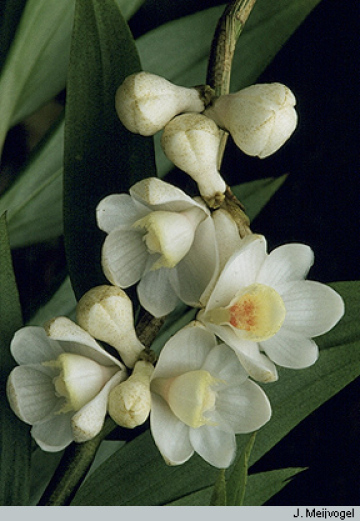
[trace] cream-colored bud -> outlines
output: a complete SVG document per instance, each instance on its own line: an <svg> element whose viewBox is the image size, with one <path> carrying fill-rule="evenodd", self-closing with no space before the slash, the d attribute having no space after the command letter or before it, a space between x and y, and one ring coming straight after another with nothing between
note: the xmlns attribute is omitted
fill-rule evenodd
<svg viewBox="0 0 360 521"><path fill-rule="evenodd" d="M288 139L295 130L297 123L297 114L294 107L296 103L295 97L289 88L279 83L256 84L239 91L239 92L221 96L205 111L206 115L211 118L223 129L230 133L236 145L245 153L249 155L264 158L276 152Z"/></svg>
<svg viewBox="0 0 360 521"><path fill-rule="evenodd" d="M198 90L194 88L188 88L175 85L163 78L143 71L127 77L121 86L117 90L115 98L115 105L118 116L125 127L132 132L146 136L153 135L160 130L176 115L185 112L202 112L205 107L204 101L202 100Z"/></svg>
<svg viewBox="0 0 360 521"><path fill-rule="evenodd" d="M104 285L93 288L85 294L83 296L78 303L76 312L78 324L95 338L102 341L106 342L117 350L125 364L129 367L133 367L144 347L142 343L137 338L134 326L132 302L123 290L115 286L110 286Z"/></svg>
<svg viewBox="0 0 360 521"><path fill-rule="evenodd" d="M220 132L218 127L214 121L201 114L190 113L181 115L176 117L166 125L161 140L161 145L166 156L179 168L192 177L197 184L201 195L210 207L216 207L220 205L224 198L224 194L226 185L217 168L218 153L220 141Z"/></svg>
<svg viewBox="0 0 360 521"><path fill-rule="evenodd" d="M150 379L154 369L153 365L149 362L140 360L135 365L132 375L125 381L116 386L109 394L108 407L109 414L116 423L123 427L132 429L144 423L149 416L151 405Z"/></svg>

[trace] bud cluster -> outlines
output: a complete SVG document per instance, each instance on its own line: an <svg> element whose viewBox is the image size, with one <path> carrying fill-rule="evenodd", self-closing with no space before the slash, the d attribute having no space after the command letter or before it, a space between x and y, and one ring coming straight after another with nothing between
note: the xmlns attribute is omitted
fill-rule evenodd
<svg viewBox="0 0 360 521"><path fill-rule="evenodd" d="M218 169L218 157L221 133L220 129L229 132L237 146L246 154L264 158L276 152L287 140L296 128L297 114L294 107L296 102L293 94L288 87L278 83L253 85L237 92L216 98L208 85L201 88L187 88L175 85L161 77L143 71L128 77L118 89L116 95L116 110L123 125L132 132L146 136L153 135L163 129L161 143L164 153L175 165L193 178L197 184L201 195L211 208L218 207L224 198L226 184Z"/></svg>

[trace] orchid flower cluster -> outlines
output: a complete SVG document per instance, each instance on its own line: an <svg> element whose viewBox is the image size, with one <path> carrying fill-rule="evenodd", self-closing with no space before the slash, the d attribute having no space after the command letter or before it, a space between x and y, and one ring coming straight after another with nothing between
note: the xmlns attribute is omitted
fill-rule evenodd
<svg viewBox="0 0 360 521"><path fill-rule="evenodd" d="M10 405L19 418L32 426L32 436L44 451L59 451L71 443L89 441L101 431L107 414L121 427L132 429L149 421L153 439L165 461L173 466L186 462L195 452L214 467L227 468L236 455L236 434L255 432L271 419L271 405L263 389L278 379L277 366L300 370L315 363L320 353L313 338L330 330L344 314L343 300L334 290L323 284L305 279L314 260L312 250L304 244L285 244L268 253L266 238L251 232L240 206L227 204L231 193L219 171L218 160L221 132L228 132L238 147L246 154L266 157L280 148L296 128L295 97L287 87L277 83L251 86L236 93L216 97L209 87L184 88L152 74L142 72L128 77L116 92L116 110L123 125L132 132L147 136L162 131L161 143L165 155L197 183L199 195L192 198L180 189L158 178L147 178L133 185L128 194L111 194L100 202L96 211L98 226L106 235L102 250L102 267L109 284L92 288L78 302L76 323L65 317L57 317L43 327L26 327L15 333L10 349L18 365L10 374L7 388ZM133 305L125 290L135 285L140 305L154 318L167 317L180 303L195 309L195 319L177 332L167 341L157 356L139 340L134 324Z"/></svg>

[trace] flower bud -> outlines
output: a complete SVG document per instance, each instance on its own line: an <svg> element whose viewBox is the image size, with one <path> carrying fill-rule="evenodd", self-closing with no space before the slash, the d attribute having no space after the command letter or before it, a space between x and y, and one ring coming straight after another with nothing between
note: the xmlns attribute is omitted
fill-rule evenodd
<svg viewBox="0 0 360 521"><path fill-rule="evenodd" d="M217 168L218 151L220 140L220 132L216 124L212 120L201 114L190 113L178 116L168 123L165 127L161 140L161 145L166 156L179 168L192 177L197 184L201 195L206 201L210 207L216 207L220 205L224 198L224 194L226 185Z"/></svg>
<svg viewBox="0 0 360 521"><path fill-rule="evenodd" d="M129 367L133 367L140 353L145 348L138 339L135 332L133 318L133 310L131 301L125 292L121 289L115 286L108 286L104 285L93 288L84 295L77 304L77 321L81 327L90 333L93 337L105 342L115 348L119 353L125 364Z"/></svg>
<svg viewBox="0 0 360 521"><path fill-rule="evenodd" d="M144 423L149 415L151 406L150 379L154 369L153 365L149 361L139 360L135 365L132 375L125 381L113 388L109 395L108 406L108 411L113 420L119 425L126 428L134 428Z"/></svg>
<svg viewBox="0 0 360 521"><path fill-rule="evenodd" d="M146 136L153 135L160 130L175 116L183 112L202 112L206 106L201 98L200 92L195 88L188 88L175 85L163 78L145 71L128 76L116 92L115 103L116 110L120 120L126 128L132 132Z"/></svg>
<svg viewBox="0 0 360 521"><path fill-rule="evenodd" d="M255 84L236 93L221 96L204 112L208 117L213 119L220 127L230 133L236 145L245 153L249 155L264 158L276 152L287 140L296 128L297 122L297 114L294 107L296 102L294 95L288 87L278 83L269 84Z"/></svg>

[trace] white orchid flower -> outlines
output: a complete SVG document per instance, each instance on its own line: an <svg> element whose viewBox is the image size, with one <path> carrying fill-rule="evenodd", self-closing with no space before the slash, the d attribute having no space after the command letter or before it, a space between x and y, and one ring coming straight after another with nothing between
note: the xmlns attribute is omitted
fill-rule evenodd
<svg viewBox="0 0 360 521"><path fill-rule="evenodd" d="M295 96L288 87L279 83L255 84L237 92L221 96L214 101L213 105L206 110L204 114L215 121L219 127L228 131L231 135L236 145L245 153L249 155L264 158L274 153L287 141L294 131L297 125L297 114L294 107L296 103Z"/></svg>
<svg viewBox="0 0 360 521"><path fill-rule="evenodd" d="M164 78L144 71L128 76L116 92L115 103L116 110L120 120L126 128L132 132L147 136L153 135L160 130L175 116L183 112L203 112L205 105L197 88L188 88L175 85Z"/></svg>
<svg viewBox="0 0 360 521"><path fill-rule="evenodd" d="M276 365L296 369L304 368L314 364L318 357L318 347L312 338L327 332L339 321L344 312L344 304L342 298L330 287L314 281L304 280L313 262L313 252L307 245L293 243L281 246L267 255L265 238L261 236L249 236L240 250L231 256L220 275L204 309L199 312L197 317L206 327L234 349L243 366L255 380L266 382L277 380Z"/></svg>
<svg viewBox="0 0 360 521"><path fill-rule="evenodd" d="M54 452L62 450L73 441L84 442L96 436L102 428L107 410L107 400L111 389L127 377L126 369L118 360L109 354L85 331L66 317L58 317L47 324L44 328L35 326L25 327L16 332L11 343L11 352L18 365L10 373L7 384L7 394L10 405L17 416L26 423L32 425L31 434L39 446L45 451Z"/></svg>
<svg viewBox="0 0 360 521"><path fill-rule="evenodd" d="M147 178L134 185L130 190L130 194L114 194L107 197L100 202L97 209L97 219L99 227L108 234L104 242L102 252L102 266L106 277L113 284L123 288L127 288L139 282L137 289L141 305L155 316L163 316L172 311L180 300L189 305L199 306L199 297L205 289L217 268L218 259L214 225L206 205L188 196L181 190L157 178Z"/></svg>
<svg viewBox="0 0 360 521"><path fill-rule="evenodd" d="M184 464L196 451L205 461L218 468L226 468L232 463L236 452L236 443L235 434L252 432L263 426L271 418L271 406L263 390L255 383L250 380L233 351L224 344L218 345L216 336L204 328L200 323L195 321L176 333L165 345L161 352L153 373L150 386L152 398L150 417L150 429L156 445L167 463L171 465Z"/></svg>

